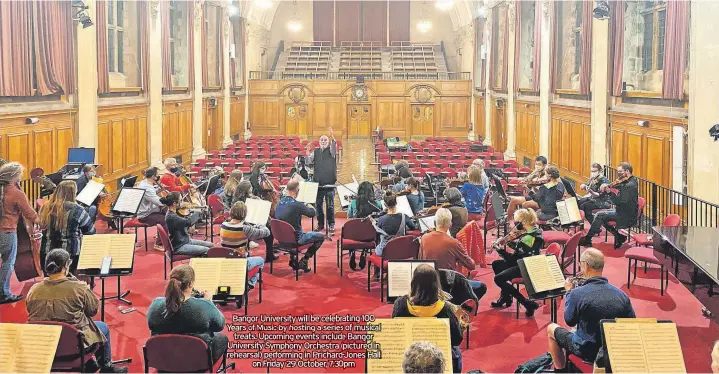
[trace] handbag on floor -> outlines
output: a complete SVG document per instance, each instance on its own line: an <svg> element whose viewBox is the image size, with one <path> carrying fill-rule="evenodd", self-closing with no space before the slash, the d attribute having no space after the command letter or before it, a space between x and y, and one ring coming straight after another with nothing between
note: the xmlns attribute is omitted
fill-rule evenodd
<svg viewBox="0 0 719 374"><path fill-rule="evenodd" d="M553 359L549 353L546 353L519 365L514 373L539 373L547 371L551 371L553 364Z"/></svg>

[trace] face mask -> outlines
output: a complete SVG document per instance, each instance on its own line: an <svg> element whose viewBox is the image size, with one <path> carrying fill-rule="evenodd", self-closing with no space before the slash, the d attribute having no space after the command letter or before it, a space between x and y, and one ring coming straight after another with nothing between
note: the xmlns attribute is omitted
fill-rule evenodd
<svg viewBox="0 0 719 374"><path fill-rule="evenodd" d="M593 178L597 177L600 174L597 172L592 172L591 171L590 176Z"/></svg>
<svg viewBox="0 0 719 374"><path fill-rule="evenodd" d="M180 170L179 169L178 167L173 167L169 169L171 171L169 172L176 173Z"/></svg>
<svg viewBox="0 0 719 374"><path fill-rule="evenodd" d="M88 178L94 178L96 175L96 173L94 172L89 172L88 174Z"/></svg>
<svg viewBox="0 0 719 374"><path fill-rule="evenodd" d="M515 226L516 229L519 230L524 230L524 226L523 226L522 222L517 222Z"/></svg>

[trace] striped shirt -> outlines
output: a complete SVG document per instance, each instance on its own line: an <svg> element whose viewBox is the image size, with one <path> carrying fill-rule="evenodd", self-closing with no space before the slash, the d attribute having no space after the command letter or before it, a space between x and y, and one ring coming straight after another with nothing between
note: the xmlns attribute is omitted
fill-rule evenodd
<svg viewBox="0 0 719 374"><path fill-rule="evenodd" d="M70 202L64 202L67 216L68 214L67 224L64 230L57 230L55 227L55 217L51 217L49 227L44 230L41 247L45 254L49 253L52 249L59 248L65 249L71 256L78 256L80 251L81 237L84 235L90 235L95 234L95 228L88 213L80 205Z"/></svg>
<svg viewBox="0 0 719 374"><path fill-rule="evenodd" d="M241 249L240 252L243 251L248 241L252 241L262 239L270 235L270 231L266 226L254 225L243 222L236 223L232 223L232 221L226 221L221 226L220 234L221 244L224 247L235 249Z"/></svg>

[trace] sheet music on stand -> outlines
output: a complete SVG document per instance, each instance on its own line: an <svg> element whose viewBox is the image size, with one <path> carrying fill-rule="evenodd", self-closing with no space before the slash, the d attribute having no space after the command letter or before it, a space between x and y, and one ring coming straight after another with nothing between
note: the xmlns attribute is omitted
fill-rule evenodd
<svg viewBox="0 0 719 374"><path fill-rule="evenodd" d="M433 216L418 217L418 221L420 226L420 231L423 232L433 229L436 227L436 216L432 215Z"/></svg>
<svg viewBox="0 0 719 374"><path fill-rule="evenodd" d="M520 259L518 263L525 285L530 296L554 290L564 290L565 279L561 268L555 255L537 255Z"/></svg>
<svg viewBox="0 0 719 374"><path fill-rule="evenodd" d="M0 323L0 369L1 373L50 373L62 330L61 326L53 325Z"/></svg>
<svg viewBox="0 0 719 374"><path fill-rule="evenodd" d="M561 225L568 225L573 223L582 221L580 212L577 201L576 197L572 197L564 200L558 201L556 203L557 208Z"/></svg>
<svg viewBox="0 0 719 374"><path fill-rule="evenodd" d="M319 188L319 184L315 182L308 182L304 181L299 183L299 192L296 200L304 203L315 204Z"/></svg>
<svg viewBox="0 0 719 374"><path fill-rule="evenodd" d="M247 215L245 219L245 222L263 226L267 225L269 219L271 207L271 202L264 200L254 198L246 199L245 203L247 210Z"/></svg>
<svg viewBox="0 0 719 374"><path fill-rule="evenodd" d="M660 321L650 318L619 318L615 320L601 320L602 341L607 350L606 368L607 372L622 373L636 373L640 372L661 373L686 373L686 368L678 335L676 324L671 321Z"/></svg>
<svg viewBox="0 0 719 374"><path fill-rule="evenodd" d="M397 213L402 213L408 216L413 218L414 214L408 201L407 196L397 196L396 199L397 204L396 207ZM382 200L382 205L383 209L387 210L386 204Z"/></svg>
<svg viewBox="0 0 719 374"><path fill-rule="evenodd" d="M414 271L418 266L425 264L436 268L435 261L433 260L388 260L387 276L388 282L388 299L408 295L411 290L411 282Z"/></svg>
<svg viewBox="0 0 719 374"><path fill-rule="evenodd" d="M341 184L337 184L337 187L336 187L339 198L340 203L343 208L349 206L353 198L358 194L359 184L352 182L353 183Z"/></svg>
<svg viewBox="0 0 719 374"><path fill-rule="evenodd" d="M237 296L244 295L245 291L247 268L247 259L238 257L236 258L191 258L190 265L195 271L195 279L194 288L201 291L207 291L214 297L217 293L219 287L229 287L230 296Z"/></svg>
<svg viewBox="0 0 719 374"><path fill-rule="evenodd" d="M125 188L121 189L117 198L116 199L111 211L114 213L118 213L128 215L136 215L140 204L146 192L144 189L136 188Z"/></svg>
<svg viewBox="0 0 719 374"><path fill-rule="evenodd" d="M367 333L373 336L371 342L379 344L379 351L368 350L366 362L365 373L403 373L402 363L404 358L404 353L414 342L426 341L438 347L445 358L444 373L452 373L452 353L450 339L449 319L430 317L426 318L408 318L378 319L367 324L372 325L381 325L381 329L377 331L371 331ZM370 327L369 330L378 330L378 327Z"/></svg>
<svg viewBox="0 0 719 374"><path fill-rule="evenodd" d="M77 195L76 200L86 206L92 205L98 196L104 189L105 185L92 180L90 180L82 191Z"/></svg>
<svg viewBox="0 0 719 374"><path fill-rule="evenodd" d="M127 271L132 269L134 264L135 235L131 234L101 234L97 235L90 235L84 236L81 244L80 257L78 263L78 270L100 270L104 257L112 257L110 269L115 270Z"/></svg>

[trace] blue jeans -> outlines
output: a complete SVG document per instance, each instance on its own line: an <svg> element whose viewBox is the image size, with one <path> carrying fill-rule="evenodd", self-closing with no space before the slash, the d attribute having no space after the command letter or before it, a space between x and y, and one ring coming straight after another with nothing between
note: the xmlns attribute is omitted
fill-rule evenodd
<svg viewBox="0 0 719 374"><path fill-rule="evenodd" d="M192 239L186 244L175 250L175 254L183 255L196 256L201 256L207 254L208 250L214 246L214 244L210 242Z"/></svg>
<svg viewBox="0 0 719 374"><path fill-rule="evenodd" d="M99 321L94 321L94 322L100 331L106 338L106 342L97 350L95 354L98 364L101 368L103 367L110 366L112 362L111 355L111 343L110 332L109 328L105 322Z"/></svg>
<svg viewBox="0 0 719 374"><path fill-rule="evenodd" d="M264 262L265 262L263 258L259 256L253 256L247 258L247 265L248 271L254 268L260 266L258 267L263 268ZM250 285L254 286L259 278L259 271L258 273L248 280L248 282Z"/></svg>
<svg viewBox="0 0 719 374"><path fill-rule="evenodd" d="M456 346L452 346L452 359L453 373L462 373L462 354L460 348Z"/></svg>
<svg viewBox="0 0 719 374"><path fill-rule="evenodd" d="M0 233L0 259L2 260L2 264L0 267L0 285L2 288L0 291L0 296L11 296L10 285L10 279L13 272L17 254L17 246L18 244L16 232L11 232L9 233Z"/></svg>
<svg viewBox="0 0 719 374"><path fill-rule="evenodd" d="M314 255L323 243L325 239L325 234L318 232L307 232L301 234L298 240L298 245L304 245L309 243L313 243L312 247L309 247L305 255L305 258L309 258Z"/></svg>
<svg viewBox="0 0 719 374"><path fill-rule="evenodd" d="M98 209L96 205L92 205L88 207L87 206L86 210L90 218L93 223L96 221Z"/></svg>
<svg viewBox="0 0 719 374"><path fill-rule="evenodd" d="M319 227L325 227L325 212L323 204L323 201L326 201L327 222L330 226L334 226L335 222L334 211L334 199L335 193L334 189L326 189L319 188L316 199L317 219Z"/></svg>
<svg viewBox="0 0 719 374"><path fill-rule="evenodd" d="M476 280L469 280L470 285L472 288L479 301L484 295L485 295L487 291L487 287L483 282Z"/></svg>

